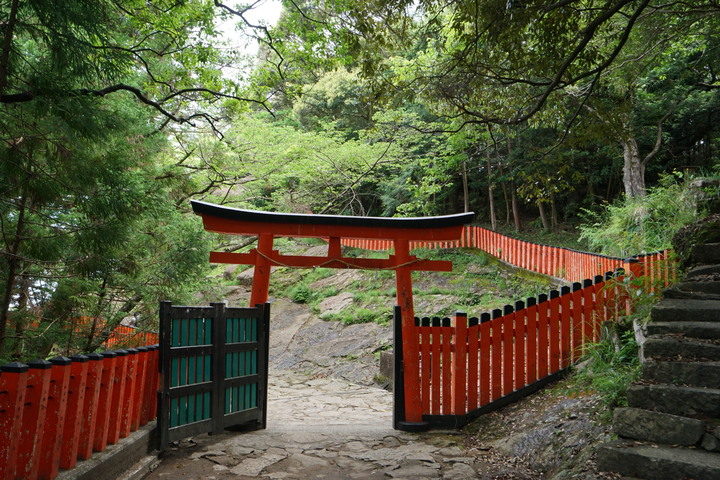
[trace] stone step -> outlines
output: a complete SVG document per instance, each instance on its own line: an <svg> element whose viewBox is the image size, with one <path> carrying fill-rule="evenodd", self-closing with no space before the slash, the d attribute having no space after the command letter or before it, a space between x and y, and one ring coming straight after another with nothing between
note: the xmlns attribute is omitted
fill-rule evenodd
<svg viewBox="0 0 720 480"><path fill-rule="evenodd" d="M660 383L684 385L720 389L720 362L681 362L659 361L648 361L643 364L642 371L642 375L644 379Z"/></svg>
<svg viewBox="0 0 720 480"><path fill-rule="evenodd" d="M720 419L720 389L662 384L642 385L635 384L628 387L627 394L628 406L695 418L711 418Z"/></svg>
<svg viewBox="0 0 720 480"><path fill-rule="evenodd" d="M672 322L649 322L646 327L648 336L655 335L681 335L686 338L711 339L720 339L720 323L710 322L697 322L676 321Z"/></svg>
<svg viewBox="0 0 720 480"><path fill-rule="evenodd" d="M675 299L664 298L652 308L651 317L653 321L657 322L680 321L708 322L720 322L720 300Z"/></svg>
<svg viewBox="0 0 720 480"><path fill-rule="evenodd" d="M720 264L720 243L711 243L705 244L693 245L690 256L691 262L695 264L712 265Z"/></svg>
<svg viewBox="0 0 720 480"><path fill-rule="evenodd" d="M703 421L696 419L648 410L629 407L615 409L613 420L613 430L619 436L632 439L659 443L692 446L699 444L705 433L706 427Z"/></svg>
<svg viewBox="0 0 720 480"><path fill-rule="evenodd" d="M685 276L685 281L720 281L720 264L716 265L708 265L698 266L691 269Z"/></svg>
<svg viewBox="0 0 720 480"><path fill-rule="evenodd" d="M716 361L720 361L720 344L712 340L686 338L682 336L649 336L643 346L643 351L646 358L657 359L697 360Z"/></svg>
<svg viewBox="0 0 720 480"><path fill-rule="evenodd" d="M693 282L683 282L675 285L665 290L662 295L666 298L710 300L720 300L720 281L695 281Z"/></svg>
<svg viewBox="0 0 720 480"><path fill-rule="evenodd" d="M599 448L597 459L600 470L614 472L624 475L649 480L691 479L696 480L715 480L720 479L720 454L689 448L675 448L663 445L650 445L624 440L616 440Z"/></svg>

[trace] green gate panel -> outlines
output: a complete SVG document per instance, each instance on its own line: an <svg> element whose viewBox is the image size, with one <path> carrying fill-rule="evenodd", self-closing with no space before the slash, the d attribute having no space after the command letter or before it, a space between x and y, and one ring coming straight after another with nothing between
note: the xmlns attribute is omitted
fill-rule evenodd
<svg viewBox="0 0 720 480"><path fill-rule="evenodd" d="M254 308L229 308L222 304L212 304L207 307L179 307L162 301L160 316L160 370L162 383L158 396L159 405L158 422L161 449L165 449L172 441L202 433L218 433L228 426L254 424L261 429L266 425L269 305L260 305Z"/></svg>

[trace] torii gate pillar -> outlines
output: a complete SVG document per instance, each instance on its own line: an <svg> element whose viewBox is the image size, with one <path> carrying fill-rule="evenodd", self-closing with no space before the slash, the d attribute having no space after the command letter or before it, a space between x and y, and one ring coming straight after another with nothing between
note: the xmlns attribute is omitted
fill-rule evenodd
<svg viewBox="0 0 720 480"><path fill-rule="evenodd" d="M257 256L254 270L253 281L250 299L250 306L254 306L260 304L264 304L268 298L269 286L271 270L272 266L268 257L272 253L274 238L272 234L261 234L258 238L257 252L261 255Z"/></svg>
<svg viewBox="0 0 720 480"><path fill-rule="evenodd" d="M251 306L267 302L272 265L298 268L391 269L396 271L397 302L401 309L401 326L403 334L403 368L406 381L404 385L405 411L405 425L419 425L423 424L420 394L416 387L419 383L419 352L417 343L411 340L416 338L412 292L412 271L452 271L452 263L448 261L422 260L410 254L410 241L446 241L459 239L464 225L472 221L475 213L469 213L437 217L405 218L356 217L325 215L291 214L235 209L197 201L191 201L194 212L202 216L205 229L219 234L258 235L258 246L247 253L211 252L210 261L214 263L247 264L255 266L250 302ZM392 240L395 252L386 259L351 258L341 256L341 238ZM326 257L284 255L273 249L274 236L321 238L329 240L328 253Z"/></svg>

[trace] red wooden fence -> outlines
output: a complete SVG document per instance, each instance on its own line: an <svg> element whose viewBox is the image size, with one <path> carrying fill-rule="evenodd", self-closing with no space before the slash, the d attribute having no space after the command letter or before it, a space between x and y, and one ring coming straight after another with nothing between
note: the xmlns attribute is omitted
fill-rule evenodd
<svg viewBox="0 0 720 480"><path fill-rule="evenodd" d="M437 426L453 427L464 424L483 408L506 399L505 404L528 393L528 387L535 390L552 380L585 352L587 343L598 341L601 323L614 315L616 302L624 300L613 285L615 281L598 277L594 283L590 281L534 298L470 319L462 312L452 318L417 319L415 331L402 333L411 335L418 344L420 355L420 367L417 379L405 378L405 382L415 382L422 402L423 419Z"/></svg>
<svg viewBox="0 0 720 480"><path fill-rule="evenodd" d="M518 302L468 320L466 313L458 313L452 318L417 318L415 328L402 331L403 336L408 335L420 353L417 378L405 376L401 381L410 382L410 390L419 392L423 420L432 426L449 427L461 426L479 415L520 399L556 379L569 366L586 353L589 343L598 341L603 322L615 320L632 311L631 299L637 290L655 291L668 285L674 275L665 252L625 260L621 270L568 286L537 297Z"/></svg>
<svg viewBox="0 0 720 480"><path fill-rule="evenodd" d="M133 348L157 344L159 340L158 333L141 330L134 326L119 324L111 332L108 337L102 344L103 348L110 349ZM83 316L79 318L74 319L70 328L76 334L85 335L92 330L99 332L107 327L106 322L99 317ZM40 327L39 318L29 322L28 329L37 331Z"/></svg>
<svg viewBox="0 0 720 480"><path fill-rule="evenodd" d="M470 226L464 228L460 241L428 242L411 242L411 248L447 248L470 247L480 249L508 263L518 267L570 281L577 281L581 279L590 278L623 267L624 259L529 242L516 239L479 227ZM344 246L373 250L388 250L392 248L392 242L380 240L342 239ZM659 268L664 268L663 272L656 274L668 277L672 272L662 260L668 255L659 257L651 253L649 261L655 262Z"/></svg>
<svg viewBox="0 0 720 480"><path fill-rule="evenodd" d="M16 362L0 367L0 478L10 480L53 479L60 469L73 468L77 461L89 458L93 452L103 451L108 444L114 444L156 417L158 374L158 346L150 346L118 351L34 361L27 365Z"/></svg>
<svg viewBox="0 0 720 480"><path fill-rule="evenodd" d="M159 342L159 338L158 333L139 330L136 327L123 325L116 326L103 345L109 349L135 347L139 347L149 345L153 345Z"/></svg>

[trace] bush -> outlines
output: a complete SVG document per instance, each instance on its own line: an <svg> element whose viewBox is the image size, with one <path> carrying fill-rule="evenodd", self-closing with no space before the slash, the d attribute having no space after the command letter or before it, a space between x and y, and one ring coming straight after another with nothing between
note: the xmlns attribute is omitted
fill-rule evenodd
<svg viewBox="0 0 720 480"><path fill-rule="evenodd" d="M303 304L308 302L310 298L312 293L310 287L305 283L299 283L288 290L288 295L292 301L299 304Z"/></svg>
<svg viewBox="0 0 720 480"><path fill-rule="evenodd" d="M602 210L598 212L583 210L584 223L579 226L580 238L586 241L591 249L607 255L623 257L645 252L652 252L670 248L672 237L678 230L698 218L697 193L690 188L688 181L684 181L681 173L676 172L661 178L659 185L649 190L647 196L621 199L612 204L606 204Z"/></svg>
<svg viewBox="0 0 720 480"><path fill-rule="evenodd" d="M570 388L575 391L591 389L599 393L604 403L610 408L626 405L626 391L630 384L639 377L640 367L637 345L632 328L617 335L614 324L612 327L603 327L602 341L591 345L574 372Z"/></svg>

